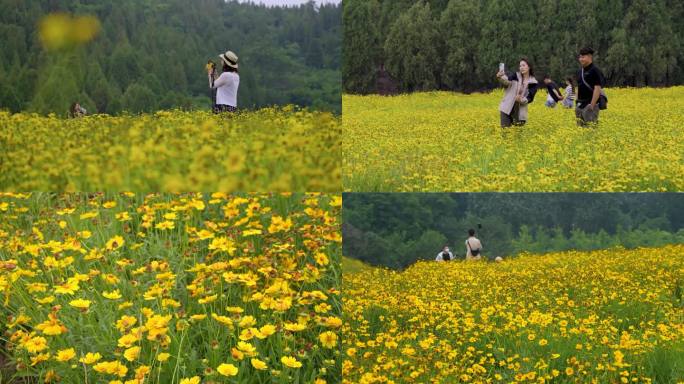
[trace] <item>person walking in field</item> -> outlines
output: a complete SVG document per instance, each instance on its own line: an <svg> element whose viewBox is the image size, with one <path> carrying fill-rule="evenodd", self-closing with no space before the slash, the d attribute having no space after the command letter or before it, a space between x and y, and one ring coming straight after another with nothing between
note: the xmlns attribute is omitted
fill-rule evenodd
<svg viewBox="0 0 684 384"><path fill-rule="evenodd" d="M466 246L466 261L475 260L481 260L481 255L482 245L479 239L475 237L475 230L470 228L468 232L469 236L465 242Z"/></svg>
<svg viewBox="0 0 684 384"><path fill-rule="evenodd" d="M605 79L600 69L593 64L593 58L594 50L590 48L582 48L579 53L578 59L582 67L578 72L577 78L578 88L577 104L575 110L578 126L586 126L589 124L597 124L599 117L599 108L604 109L604 106L607 101L603 92L603 87L605 83Z"/></svg>
<svg viewBox="0 0 684 384"><path fill-rule="evenodd" d="M548 95L545 104L546 107L555 108L559 101L563 100L563 96L560 92L560 87L556 83L552 81L549 75L545 75L543 81L547 89Z"/></svg>
<svg viewBox="0 0 684 384"><path fill-rule="evenodd" d="M566 88L565 89L565 96L562 102L563 106L568 109L573 107L576 96L576 90L573 79L571 77L565 79Z"/></svg>
<svg viewBox="0 0 684 384"><path fill-rule="evenodd" d="M508 75L501 69L497 74L497 78L502 85L506 87L503 98L499 107L501 123L502 128L509 127L514 124L523 126L526 123L528 115L528 104L533 102L535 95L537 91L538 83L534 76L534 72L532 66L526 58L521 58L519 65L519 71L513 74Z"/></svg>
<svg viewBox="0 0 684 384"><path fill-rule="evenodd" d="M450 252L449 247L445 245L442 251L438 253L438 254L435 260L439 262L446 261L450 261L454 259L454 255Z"/></svg>
<svg viewBox="0 0 684 384"><path fill-rule="evenodd" d="M237 96L240 79L238 72L238 56L230 50L220 55L223 66L223 73L215 80L210 88L217 88L215 113L228 112L237 112Z"/></svg>

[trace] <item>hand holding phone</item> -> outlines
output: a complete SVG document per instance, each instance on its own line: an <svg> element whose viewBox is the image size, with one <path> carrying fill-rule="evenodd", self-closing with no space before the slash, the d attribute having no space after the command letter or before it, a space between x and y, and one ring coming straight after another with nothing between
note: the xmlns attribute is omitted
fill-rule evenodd
<svg viewBox="0 0 684 384"><path fill-rule="evenodd" d="M500 78L504 77L505 76L504 67L504 63L500 63L499 66L499 71L497 73L497 77Z"/></svg>

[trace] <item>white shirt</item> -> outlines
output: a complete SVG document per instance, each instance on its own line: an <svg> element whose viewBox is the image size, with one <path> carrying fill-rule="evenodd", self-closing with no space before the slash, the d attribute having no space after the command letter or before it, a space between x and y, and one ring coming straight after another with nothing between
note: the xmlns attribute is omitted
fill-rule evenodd
<svg viewBox="0 0 684 384"><path fill-rule="evenodd" d="M443 258L443 254L442 256L443 251L440 251L437 256L435 260L438 261L444 261ZM454 257L452 252L450 251L448 252L450 259L448 260L454 260Z"/></svg>
<svg viewBox="0 0 684 384"><path fill-rule="evenodd" d="M465 243L466 245L466 251L468 256L472 256L471 249L477 250L481 250L482 249L482 245L480 241L480 240L473 236L468 238Z"/></svg>
<svg viewBox="0 0 684 384"><path fill-rule="evenodd" d="M216 104L221 105L227 105L237 107L237 94L240 80L238 74L234 72L223 72L214 82L214 88L217 88Z"/></svg>

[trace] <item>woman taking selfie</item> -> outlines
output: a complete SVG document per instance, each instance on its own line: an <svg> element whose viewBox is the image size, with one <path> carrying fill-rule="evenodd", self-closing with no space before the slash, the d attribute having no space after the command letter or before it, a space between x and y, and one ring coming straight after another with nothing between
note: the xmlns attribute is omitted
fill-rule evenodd
<svg viewBox="0 0 684 384"><path fill-rule="evenodd" d="M223 68L223 72L213 83L212 88L217 88L216 101L216 105L214 109L214 113L227 112L237 112L237 95L240 79L238 73L238 57L232 51L228 51L225 53L218 56L222 59Z"/></svg>
<svg viewBox="0 0 684 384"><path fill-rule="evenodd" d="M533 69L529 62L526 58L521 58L519 65L519 72L508 75L501 69L497 74L497 78L500 83L506 87L503 99L500 106L501 127L509 127L514 124L517 125L524 125L527 120L527 105L533 101L538 87L538 83L534 76Z"/></svg>

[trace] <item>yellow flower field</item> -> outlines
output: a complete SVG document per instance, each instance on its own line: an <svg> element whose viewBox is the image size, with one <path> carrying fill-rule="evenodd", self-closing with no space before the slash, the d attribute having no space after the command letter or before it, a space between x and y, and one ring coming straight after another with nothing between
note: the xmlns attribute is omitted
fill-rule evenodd
<svg viewBox="0 0 684 384"><path fill-rule="evenodd" d="M344 323L342 332L345 357L343 364L343 383L680 383L684 383L684 245L649 249L617 249L586 252L572 251L542 255L527 254L499 263L475 262L419 262L401 272L355 265L353 273L344 271L343 291Z"/></svg>
<svg viewBox="0 0 684 384"><path fill-rule="evenodd" d="M0 383L107 383L111 384L264 383L336 383L341 381L340 330L342 325L339 216L342 196L313 194L255 194L251 195L201 194L4 194L0 194L0 360Z"/></svg>
<svg viewBox="0 0 684 384"><path fill-rule="evenodd" d="M544 106L546 91L541 89L529 109L529 120L526 126L513 128L503 131L500 127L498 106L503 93L499 90L491 93L466 95L442 92L422 93L392 97L343 95L343 183L345 191L618 191L684 191L684 86L660 89L607 89L609 100L608 109L600 112L598 129L576 127L574 111L557 106L554 110Z"/></svg>
<svg viewBox="0 0 684 384"><path fill-rule="evenodd" d="M0 191L55 191L130 190L143 192L156 191L179 192L205 190L273 192L278 191L339 191L341 183L341 120L329 113L300 111L291 106L242 113L225 119L206 112L161 111L151 115L111 117L102 115L70 120L26 114L11 115L0 111Z"/></svg>

